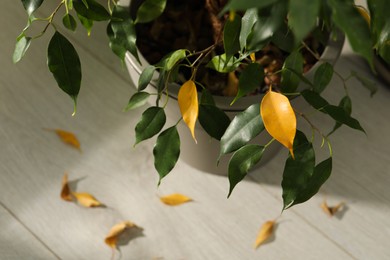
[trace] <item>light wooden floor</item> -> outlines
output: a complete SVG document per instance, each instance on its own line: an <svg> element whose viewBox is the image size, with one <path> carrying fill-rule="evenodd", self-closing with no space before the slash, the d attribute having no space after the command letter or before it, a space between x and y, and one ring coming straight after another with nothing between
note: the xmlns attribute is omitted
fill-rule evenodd
<svg viewBox="0 0 390 260"><path fill-rule="evenodd" d="M390 177L390 88L378 82L379 91L373 99L355 79L347 83L354 103L353 115L359 119L368 136L344 128L332 137L334 156L333 174L321 193L304 205L297 206L283 213L279 220L274 240L255 251L252 246L261 223L279 216L282 204L280 182L286 151L281 151L272 161L255 172L237 187L230 199L226 199L228 184L226 177L200 172L181 161L157 190L157 175L153 167L152 150L153 142L146 142L133 149L134 135L133 128L143 110L126 113L121 112L134 90L126 71L108 49L105 35L94 29L92 37L76 38L73 34L69 34L79 52L83 62L83 87L80 93L78 113L72 118L72 104L69 98L58 89L45 64L46 48L33 43L25 59L17 65L13 65L11 59L16 37L25 24L26 18L19 1L3 1L0 11L0 201L0 259L110 259L111 251L104 243L104 238L112 225L123 220L132 220L144 230L120 248L122 259L148 260L157 259L171 260L282 259L390 259ZM77 190L90 192L108 206L107 208L87 209L62 201L59 196L62 174L67 171L71 180L77 180ZM337 70L344 75L352 69L375 80L361 60L352 54L347 46L337 65ZM62 144L54 134L42 128L58 128L75 132L82 143L82 153ZM169 207L159 203L158 196L174 192L184 193L196 201L177 207ZM325 197L330 205L343 201L347 206L343 213L333 218L326 216L319 206ZM334 78L332 90L327 92L328 99L337 104L342 90L341 81ZM317 121L318 125L325 126L326 122ZM47 38L37 41L43 44ZM96 25L102 29L106 25Z"/></svg>

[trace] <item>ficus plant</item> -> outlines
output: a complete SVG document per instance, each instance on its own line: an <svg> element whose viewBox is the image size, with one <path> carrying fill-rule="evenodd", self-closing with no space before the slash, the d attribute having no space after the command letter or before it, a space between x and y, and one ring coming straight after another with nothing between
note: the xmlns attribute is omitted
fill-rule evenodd
<svg viewBox="0 0 390 260"><path fill-rule="evenodd" d="M161 180L173 169L180 155L180 136L176 128L179 123L186 123L195 143L197 134L195 128L197 121L211 137L220 141L220 156L231 156L227 172L230 183L229 196L233 189L261 159L264 152L272 142L279 142L289 151L284 168L282 182L284 209L306 201L316 194L332 172L332 151L329 136L342 125L364 132L359 122L351 116L352 106L346 83L353 76L374 93L373 83L353 72L346 79L335 71L331 63L321 60L321 53L328 42L340 36L339 32L345 34L355 52L360 55L372 66L372 58L374 51L390 64L389 38L390 34L390 17L386 14L385 0L368 0L368 10L357 8L352 0L229 0L193 1L201 5L201 12L206 13L210 28L206 45L177 47L164 53L155 61L149 60L150 64L141 73L135 94L131 96L125 110L134 109L146 105L151 97L155 97L155 102L146 108L135 128L136 137L135 144L156 136L156 143L153 150L155 167ZM47 64L59 87L73 99L76 112L76 101L81 85L82 73L81 64L77 51L66 36L67 31L76 31L81 25L89 35L95 22L106 22L109 46L123 63L128 52L140 63L139 52L150 39L143 39L146 28L164 21L162 18L170 6L176 8L174 14L178 16L187 10L174 0L143 0L125 7L113 0L100 2L93 0L58 0L58 5L48 17L36 17L36 11L46 1L42 0L20 0L28 15L26 26L18 37L13 58L16 63L24 56L31 43L44 34L52 33L47 52ZM249 95L258 95L258 102L250 105L232 119L216 105L213 95L233 96L232 107L240 99ZM320 129L312 123L309 116L293 108L290 101L301 97L316 110L335 121L333 129ZM166 109L170 88L179 86L178 101L181 117L174 126L166 126ZM331 81L334 74L344 81L345 95L340 98L339 104L331 104L321 95ZM316 161L313 143L314 135L319 136L328 147L330 157L320 162ZM248 142L266 130L272 138L266 144L252 144ZM312 129L310 138L298 128L297 117L303 118ZM42 23L46 25L38 35L31 35L29 28ZM190 22L202 32L201 22L195 17L189 17ZM304 73L312 67L313 63L319 63L311 79ZM269 50L278 55L269 61ZM215 84L211 84L210 78L221 79ZM150 91L150 82L156 87Z"/></svg>

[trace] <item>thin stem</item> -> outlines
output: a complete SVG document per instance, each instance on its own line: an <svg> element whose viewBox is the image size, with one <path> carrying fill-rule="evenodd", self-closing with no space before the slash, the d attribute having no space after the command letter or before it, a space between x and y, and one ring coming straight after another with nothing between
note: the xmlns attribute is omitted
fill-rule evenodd
<svg viewBox="0 0 390 260"><path fill-rule="evenodd" d="M47 18L48 22L42 31L37 35L32 38L32 39L36 39L44 35L50 25L52 25L55 29L55 26L53 24L53 20L55 16L59 10L64 4L67 1L65 0L64 0L60 2L60 3L55 9L51 15Z"/></svg>
<svg viewBox="0 0 390 260"><path fill-rule="evenodd" d="M305 48L307 50L318 60L320 60L320 55L317 53L316 53L312 50L311 49L303 40L301 43Z"/></svg>

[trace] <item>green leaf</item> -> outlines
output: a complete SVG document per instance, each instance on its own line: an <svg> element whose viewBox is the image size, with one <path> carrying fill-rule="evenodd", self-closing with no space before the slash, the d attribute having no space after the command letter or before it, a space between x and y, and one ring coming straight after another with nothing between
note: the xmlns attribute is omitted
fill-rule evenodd
<svg viewBox="0 0 390 260"><path fill-rule="evenodd" d="M367 89L370 91L370 96L373 97L373 96L378 90L378 88L376 82L371 80L366 77L362 76L361 75L354 71L352 71L351 74L353 76Z"/></svg>
<svg viewBox="0 0 390 260"><path fill-rule="evenodd" d="M40 7L44 0L21 0L23 5L29 16L36 10Z"/></svg>
<svg viewBox="0 0 390 260"><path fill-rule="evenodd" d="M135 129L136 136L136 140L135 145L139 143L144 140L148 139L154 136L159 133L165 124L166 120L166 116L163 108L159 107L149 107L142 115L140 120L136 126Z"/></svg>
<svg viewBox="0 0 390 260"><path fill-rule="evenodd" d="M344 96L339 103L339 107L343 108L345 112L349 115L351 115L352 111L352 102L349 96ZM329 136L335 132L336 130L342 126L342 124L338 122L337 121L333 129L327 136Z"/></svg>
<svg viewBox="0 0 390 260"><path fill-rule="evenodd" d="M245 49L247 42L247 40L252 31L252 29L254 25L257 21L258 17L257 13L257 9L253 8L247 10L242 18L241 23L241 28L239 38L241 52Z"/></svg>
<svg viewBox="0 0 390 260"><path fill-rule="evenodd" d="M238 183L244 179L247 174L252 168L254 166L261 160L263 153L265 149L263 146L257 145L246 145L235 152L229 162L228 171L228 175L230 186L228 197L230 196L234 188Z"/></svg>
<svg viewBox="0 0 390 260"><path fill-rule="evenodd" d="M286 59L284 63L283 68L281 80L281 86L284 93L291 93L295 92L300 82L300 77L295 74L299 74L302 75L303 73L303 68L304 60L302 54L297 50L293 52L286 58ZM291 70L295 71L293 72L289 71Z"/></svg>
<svg viewBox="0 0 390 260"><path fill-rule="evenodd" d="M321 3L321 0L300 0L298 1L289 1L289 6L288 23L294 34L295 38L295 45L298 46L304 38L308 37L307 36L315 26L317 21Z"/></svg>
<svg viewBox="0 0 390 260"><path fill-rule="evenodd" d="M255 8L260 9L266 7L279 1L280 0L260 0L262 1L256 0L245 0L247 1L239 0L230 0L228 4L226 5L221 13L225 13L228 10L237 10L244 11L251 8Z"/></svg>
<svg viewBox="0 0 390 260"><path fill-rule="evenodd" d="M146 92L136 92L130 99L128 103L128 104L124 110L124 111L128 111L142 106L147 103L148 97L149 99L150 94Z"/></svg>
<svg viewBox="0 0 390 260"><path fill-rule="evenodd" d="M143 70L139 78L138 85L138 91L141 91L145 89L149 84L153 77L154 72L156 69L154 66L150 65Z"/></svg>
<svg viewBox="0 0 390 260"><path fill-rule="evenodd" d="M220 140L221 139L230 123L230 118L220 109L213 105L210 105L200 104L199 109L199 114L198 119L201 125L206 132L212 137L218 140Z"/></svg>
<svg viewBox="0 0 390 260"><path fill-rule="evenodd" d="M232 121L221 139L221 146L220 155L227 154L231 152L235 151L240 148L246 144L251 140L262 132L265 128L262 120L260 114L260 104L253 104L244 111L237 115Z"/></svg>
<svg viewBox="0 0 390 260"><path fill-rule="evenodd" d="M128 51L140 62L136 45L136 36L135 25L133 21L130 16L130 14L126 8L116 5L113 11L112 15L113 19L112 19L109 27L107 33L109 37L110 41L110 46L114 53L124 61L127 50Z"/></svg>
<svg viewBox="0 0 390 260"><path fill-rule="evenodd" d="M332 9L332 14L333 20L336 25L341 28L348 38L351 46L354 51L364 57L373 69L373 57L371 38L369 27L367 23L362 16L354 6L354 1L329 0L328 2Z"/></svg>
<svg viewBox="0 0 390 260"><path fill-rule="evenodd" d="M180 137L177 130L176 126L174 126L169 128L164 131L158 136L156 144L153 150L154 158L154 163L155 167L159 174L160 178L158 184L160 184L162 179L174 168L179 157L180 153Z"/></svg>
<svg viewBox="0 0 390 260"><path fill-rule="evenodd" d="M307 90L305 90L301 92L301 94L306 101L307 102L314 108L321 111L322 110L327 106L329 105L329 103L317 93L313 91Z"/></svg>
<svg viewBox="0 0 390 260"><path fill-rule="evenodd" d="M224 48L226 55L226 60L229 61L233 56L235 54L240 50L240 44L239 40L241 25L241 19L239 15L235 15L233 22L229 19L226 21L223 32L223 40Z"/></svg>
<svg viewBox="0 0 390 260"><path fill-rule="evenodd" d="M322 64L317 68L317 69L314 76L314 80L313 82L314 86L313 90L318 93L321 93L327 86L330 82L333 76L333 66L327 62L326 62Z"/></svg>
<svg viewBox="0 0 390 260"><path fill-rule="evenodd" d="M202 92L200 100L200 104L204 105L208 105L215 106L215 102L213 97L210 92L206 89L203 89Z"/></svg>
<svg viewBox="0 0 390 260"><path fill-rule="evenodd" d="M210 68L222 73L226 73L233 72L240 64L240 62L238 62L236 57L233 56L227 63L226 55L224 52L224 54L216 56L215 55L209 63L208 63L206 67Z"/></svg>
<svg viewBox="0 0 390 260"><path fill-rule="evenodd" d="M256 63L250 63L242 72L240 75L239 80L238 92L235 98L232 102L232 104L238 100L240 98L252 92L261 86L263 82L264 78L264 70L260 64Z"/></svg>
<svg viewBox="0 0 390 260"><path fill-rule="evenodd" d="M286 24L282 24L279 29L275 31L271 39L271 40L277 47L286 52L289 53L293 52L295 46L294 45L294 36L291 31Z"/></svg>
<svg viewBox="0 0 390 260"><path fill-rule="evenodd" d="M15 44L15 49L13 55L13 62L16 63L20 61L23 57L27 51L31 43L31 39L32 40L30 37L26 37L23 33L17 38L16 46Z"/></svg>
<svg viewBox="0 0 390 260"><path fill-rule="evenodd" d="M102 21L109 20L111 17L107 10L104 7L94 0L73 0L73 3L75 11L80 15L91 20L96 21ZM87 3L88 7L84 4Z"/></svg>
<svg viewBox="0 0 390 260"><path fill-rule="evenodd" d="M75 19L72 15L68 14L65 14L63 17L62 21L65 27L70 30L73 31L75 31L77 27L77 23Z"/></svg>
<svg viewBox="0 0 390 260"><path fill-rule="evenodd" d="M163 12L165 8L166 4L166 0L145 0L138 9L136 18L135 23L146 23L151 21L155 19L160 16Z"/></svg>
<svg viewBox="0 0 390 260"><path fill-rule="evenodd" d="M78 17L80 21L83 26L87 31L88 36L90 36L92 30L93 24L93 20L87 19L89 18L84 17L79 14L77 14Z"/></svg>
<svg viewBox="0 0 390 260"><path fill-rule="evenodd" d="M258 51L262 49L268 42L277 30L283 26L285 19L287 15L287 1L279 1L273 5L267 10L259 14L258 19L253 28L252 33L249 38L247 42L247 51Z"/></svg>
<svg viewBox="0 0 390 260"><path fill-rule="evenodd" d="M56 31L51 39L49 43L47 57L47 63L50 71L53 75L59 87L73 99L76 105L76 100L80 89L82 76L80 60L77 52L73 46L63 35Z"/></svg>
<svg viewBox="0 0 390 260"><path fill-rule="evenodd" d="M165 64L165 69L166 71L170 71L177 63L186 57L186 50L182 49L179 49L170 54L170 55Z"/></svg>
<svg viewBox="0 0 390 260"><path fill-rule="evenodd" d="M282 183L284 210L292 206L302 190L303 190L310 181L310 179L313 174L315 166L315 153L312 145L307 139L303 132L297 131L294 142L294 150L295 160L290 155L286 161L284 170Z"/></svg>

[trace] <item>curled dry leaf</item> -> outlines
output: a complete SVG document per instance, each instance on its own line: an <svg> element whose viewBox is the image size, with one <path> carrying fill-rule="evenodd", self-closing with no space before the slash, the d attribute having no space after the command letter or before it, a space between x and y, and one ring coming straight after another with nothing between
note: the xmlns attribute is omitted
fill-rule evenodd
<svg viewBox="0 0 390 260"><path fill-rule="evenodd" d="M119 237L126 229L131 228L137 227L135 224L129 221L125 221L123 222L122 222L113 226L108 234L105 239L105 243L109 246L114 249L116 249L117 245L117 242Z"/></svg>
<svg viewBox="0 0 390 260"><path fill-rule="evenodd" d="M336 205L337 206L331 206L333 207L328 206L327 201L326 203L325 199L321 205L321 207L326 214L331 217L335 215L345 204L346 203L342 202Z"/></svg>
<svg viewBox="0 0 390 260"><path fill-rule="evenodd" d="M176 194L167 195L169 196L160 197L160 199L164 204L172 206L176 206L184 203L192 201L192 199L186 196L181 194L175 193Z"/></svg>
<svg viewBox="0 0 390 260"><path fill-rule="evenodd" d="M85 207L96 207L103 206L103 204L95 198L95 197L88 193L82 193L72 192L72 194L75 198L79 204Z"/></svg>
<svg viewBox="0 0 390 260"><path fill-rule="evenodd" d="M179 91L178 96L178 101L181 113L183 120L186 124L190 130L193 138L196 143L195 132L195 125L198 118L199 110L198 102L198 98L196 86L194 81L190 80L182 85Z"/></svg>
<svg viewBox="0 0 390 260"><path fill-rule="evenodd" d="M80 151L81 151L81 146L79 141L77 137L73 133L59 129L44 129L50 131L54 131L59 137L63 142L75 148Z"/></svg>
<svg viewBox="0 0 390 260"><path fill-rule="evenodd" d="M296 117L293 109L288 99L285 95L275 92L270 89L267 93L263 98L261 103L260 112L266 129L269 134L283 145L289 149L292 157L294 158L293 149L293 142L295 137L296 131Z"/></svg>
<svg viewBox="0 0 390 260"><path fill-rule="evenodd" d="M61 193L60 195L63 200L68 201L73 201L73 197L72 196L71 191L68 184L68 177L67 173L65 173L62 180L62 186Z"/></svg>
<svg viewBox="0 0 390 260"><path fill-rule="evenodd" d="M259 233L254 244L254 248L256 249L257 248L265 242L273 234L274 230L275 221L273 219L272 221L268 221L264 223L260 229Z"/></svg>

